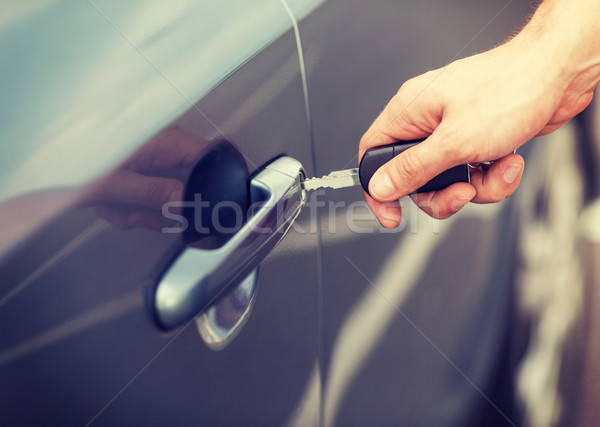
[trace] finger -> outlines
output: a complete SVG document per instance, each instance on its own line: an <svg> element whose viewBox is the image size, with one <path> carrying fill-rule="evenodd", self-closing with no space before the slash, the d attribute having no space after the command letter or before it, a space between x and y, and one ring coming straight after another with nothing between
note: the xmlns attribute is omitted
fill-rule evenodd
<svg viewBox="0 0 600 427"><path fill-rule="evenodd" d="M373 198L379 201L387 201L396 200L414 191L442 172L461 163L461 161L465 156L460 152L465 150L457 150L444 143L444 129L442 124L435 130L433 134L424 141L404 151L384 165L373 175L369 184L369 192Z"/></svg>
<svg viewBox="0 0 600 427"><path fill-rule="evenodd" d="M369 207L376 217L382 226L389 229L398 227L401 221L402 215L402 211L398 202L384 203L376 201L363 192L367 203Z"/></svg>
<svg viewBox="0 0 600 427"><path fill-rule="evenodd" d="M131 228L132 227L128 224L127 215L123 214L120 209L115 209L105 205L100 205L95 208L96 215L103 219L114 226L119 229L124 230Z"/></svg>
<svg viewBox="0 0 600 427"><path fill-rule="evenodd" d="M106 205L101 205L96 208L96 214L119 229L124 230L136 228L143 228L158 232L162 232L163 228L173 226L174 221L165 218L162 214L152 210L144 209L137 209L129 207L125 207Z"/></svg>
<svg viewBox="0 0 600 427"><path fill-rule="evenodd" d="M422 76L405 82L381 113L374 121L361 139L359 145L359 162L366 150L373 147L392 143L401 140L410 140L424 138L431 134L441 121L442 113L441 103L424 90L430 82L430 72ZM428 105L425 112L420 110L422 104Z"/></svg>
<svg viewBox="0 0 600 427"><path fill-rule="evenodd" d="M87 203L125 203L153 209L160 210L165 203L170 202L177 202L183 200L183 183L176 179L152 176L147 176L135 173L128 170L120 170L103 179L95 190L92 199Z"/></svg>
<svg viewBox="0 0 600 427"><path fill-rule="evenodd" d="M470 183L455 183L444 189L439 191L415 194L411 195L411 197L418 207L433 218L440 219L445 219L451 216L457 212L476 196L476 189Z"/></svg>
<svg viewBox="0 0 600 427"><path fill-rule="evenodd" d="M576 115L586 109L593 99L594 93L593 91L576 97L572 97L569 95L570 99L563 98L561 102L562 107L555 112L551 119L536 136L543 136L553 132L568 122Z"/></svg>
<svg viewBox="0 0 600 427"><path fill-rule="evenodd" d="M161 132L155 136L149 141L127 161L127 167L134 171L147 173L152 172L156 172L193 164L206 149L210 143L187 132L176 126L172 126Z"/></svg>
<svg viewBox="0 0 600 427"><path fill-rule="evenodd" d="M496 161L485 171L479 169L471 172L470 182L475 188L477 193L472 201L475 203L494 203L502 200L509 196L515 191L519 184L521 179L524 167L524 161L522 157L514 152Z"/></svg>
<svg viewBox="0 0 600 427"><path fill-rule="evenodd" d="M561 127L569 121L570 120L563 120L565 121L549 124L548 124L535 136L538 137L543 136L551 133L555 131Z"/></svg>
<svg viewBox="0 0 600 427"><path fill-rule="evenodd" d="M395 101L393 98L380 115L375 120L361 139L359 143L359 162L367 150L374 147L393 143L402 140L410 140L427 137L431 133L410 125L404 120L403 111L397 112L398 108L393 108L390 104Z"/></svg>

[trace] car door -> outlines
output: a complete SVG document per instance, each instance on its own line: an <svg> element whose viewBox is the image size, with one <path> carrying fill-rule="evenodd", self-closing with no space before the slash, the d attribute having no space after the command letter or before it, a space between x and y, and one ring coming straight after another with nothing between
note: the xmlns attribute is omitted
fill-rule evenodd
<svg viewBox="0 0 600 427"><path fill-rule="evenodd" d="M3 425L109 425L131 423L147 425L281 425L292 416L310 380L319 391L319 329L321 295L316 234L293 228L284 240L245 281L231 279L202 307L203 315L173 324L162 323L156 300L160 284L186 250L195 254L189 283L200 280L202 263L236 238L234 232L220 241L190 228L195 217L184 215L193 200L194 185L199 182L223 203L241 196L243 208L255 201L247 184L282 154L299 161L308 175L315 173L302 70L290 9L279 1L235 1L119 2L97 1L12 4L0 23L3 80L2 117L3 148L0 198L2 245L0 264L0 318L4 326L0 341L0 411ZM304 402L310 424L318 422L319 398ZM309 212L303 210L297 220L308 231ZM234 225L237 232L251 215L244 211ZM293 6L295 11L307 10L311 2Z"/></svg>
<svg viewBox="0 0 600 427"><path fill-rule="evenodd" d="M506 337L510 314L515 222L508 203L497 206L468 206L451 220L436 223L419 212L410 201L404 201L404 220L396 232L382 231L363 205L361 192L350 188L322 193L320 199L329 211L320 218L323 232L324 348L323 408L325 425L491 425L481 418L490 414L501 426L516 421L509 396L497 391L510 389L510 375L505 363L507 351ZM319 173L357 166L357 143L376 116L405 80L501 42L507 33L520 25L529 11L529 4L521 2L365 1L329 0L301 21L299 28L305 54Z"/></svg>

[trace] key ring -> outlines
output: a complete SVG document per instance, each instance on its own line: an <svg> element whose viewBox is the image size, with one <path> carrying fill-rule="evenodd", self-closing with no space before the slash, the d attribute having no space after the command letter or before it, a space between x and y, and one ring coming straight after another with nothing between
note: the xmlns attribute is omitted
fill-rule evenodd
<svg viewBox="0 0 600 427"><path fill-rule="evenodd" d="M487 171L494 162L495 161L486 161L482 162L478 162L473 164L469 163L467 163L467 166L473 169L481 168L483 171Z"/></svg>
<svg viewBox="0 0 600 427"><path fill-rule="evenodd" d="M467 166L472 169L476 169L480 167L483 171L487 171L491 166L494 162L495 161L485 161L481 162L477 162L472 164L467 162ZM517 152L516 148L514 151L513 149L513 153Z"/></svg>

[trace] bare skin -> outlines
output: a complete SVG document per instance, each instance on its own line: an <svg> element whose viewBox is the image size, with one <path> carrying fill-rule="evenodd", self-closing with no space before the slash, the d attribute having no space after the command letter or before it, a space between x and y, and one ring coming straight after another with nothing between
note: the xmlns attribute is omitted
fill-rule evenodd
<svg viewBox="0 0 600 427"><path fill-rule="evenodd" d="M477 169L471 176L471 183L456 183L444 190L412 196L421 209L436 218L446 218L454 214L470 201L476 203L495 203L511 195L518 187L524 168L523 158L512 152L535 136L547 134L557 129L588 106L600 78L600 3L596 0L546 0L519 34L504 44L486 52L456 61L442 68L428 72L405 82L361 139L359 147L359 160L369 148L394 142L427 137L424 142L404 152L380 168L371 181L369 189L374 198L365 195L367 202L383 226L391 228L400 224L402 214L397 199L409 194L443 171L459 164L495 160L487 171Z"/></svg>

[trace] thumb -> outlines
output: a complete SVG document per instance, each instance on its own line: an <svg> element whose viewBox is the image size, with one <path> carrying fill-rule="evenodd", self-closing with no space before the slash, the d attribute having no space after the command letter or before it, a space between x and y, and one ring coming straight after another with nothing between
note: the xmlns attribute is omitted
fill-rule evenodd
<svg viewBox="0 0 600 427"><path fill-rule="evenodd" d="M374 199L382 202L396 200L411 193L444 171L461 163L448 152L448 144L438 143L442 140L438 128L431 136L421 143L404 151L382 166L372 177L369 184L369 192Z"/></svg>

